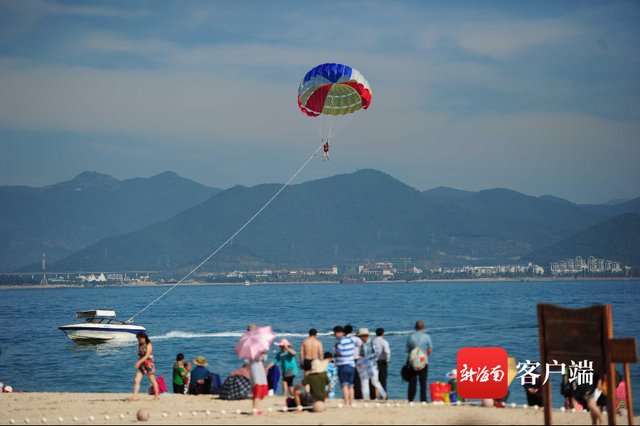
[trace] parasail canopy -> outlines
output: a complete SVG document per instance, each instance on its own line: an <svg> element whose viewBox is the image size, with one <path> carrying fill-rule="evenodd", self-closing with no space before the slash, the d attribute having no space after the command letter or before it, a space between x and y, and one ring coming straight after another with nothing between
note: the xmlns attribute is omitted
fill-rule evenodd
<svg viewBox="0 0 640 426"><path fill-rule="evenodd" d="M335 63L324 63L313 68L303 77L298 90L298 103L302 112L309 116L314 117L321 115L333 115L331 116L350 114L370 106L372 93L369 83L359 71L349 66Z"/></svg>

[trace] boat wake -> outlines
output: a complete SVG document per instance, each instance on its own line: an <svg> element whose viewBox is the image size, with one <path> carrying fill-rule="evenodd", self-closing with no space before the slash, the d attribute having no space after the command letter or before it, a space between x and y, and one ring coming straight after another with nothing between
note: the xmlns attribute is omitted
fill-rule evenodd
<svg viewBox="0 0 640 426"><path fill-rule="evenodd" d="M246 332L242 330L235 330L234 331L208 332L171 331L163 335L151 336L149 337L153 340L191 339L214 338L239 338ZM305 338L309 335L305 333L285 332L287 331L279 332L275 331L276 337L299 338ZM407 331L389 331L385 332L385 336L399 336L412 334L413 330ZM331 337L333 333L331 332L326 332L322 333L318 332L318 337Z"/></svg>

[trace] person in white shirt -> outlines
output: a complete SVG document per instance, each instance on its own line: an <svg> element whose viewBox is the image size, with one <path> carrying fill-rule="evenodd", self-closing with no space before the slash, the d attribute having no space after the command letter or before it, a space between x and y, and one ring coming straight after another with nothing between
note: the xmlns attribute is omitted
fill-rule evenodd
<svg viewBox="0 0 640 426"><path fill-rule="evenodd" d="M384 328L376 328L376 336L372 343L373 349L376 356L379 377L379 381L385 391L387 392L387 386L388 366L391 359L391 353L389 344L384 337Z"/></svg>

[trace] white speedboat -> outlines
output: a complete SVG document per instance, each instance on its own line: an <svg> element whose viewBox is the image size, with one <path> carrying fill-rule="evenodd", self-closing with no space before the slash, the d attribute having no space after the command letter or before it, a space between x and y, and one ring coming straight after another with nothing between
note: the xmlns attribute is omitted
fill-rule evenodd
<svg viewBox="0 0 640 426"><path fill-rule="evenodd" d="M89 310L76 312L76 318L85 318L84 322L80 322L73 324L57 327L62 331L72 340L79 343L102 343L112 341L132 341L136 339L136 333L147 330L144 327L117 320L115 311L109 310Z"/></svg>

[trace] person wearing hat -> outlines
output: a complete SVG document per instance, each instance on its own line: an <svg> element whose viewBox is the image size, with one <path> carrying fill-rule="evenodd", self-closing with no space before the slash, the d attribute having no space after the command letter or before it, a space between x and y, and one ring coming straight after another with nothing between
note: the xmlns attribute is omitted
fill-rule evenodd
<svg viewBox="0 0 640 426"><path fill-rule="evenodd" d="M283 394L286 398L287 394L294 396L294 389L293 384L295 376L298 374L298 369L296 361L296 352L293 348L291 343L284 337L280 342L276 342L275 345L280 347L281 351L275 357L275 362L279 363L283 380Z"/></svg>
<svg viewBox="0 0 640 426"><path fill-rule="evenodd" d="M311 362L311 368L309 374L296 386L294 391L296 406L297 410L310 409L314 412L320 412L324 411L324 402L327 397L331 384L326 372L328 361L316 359Z"/></svg>
<svg viewBox="0 0 640 426"><path fill-rule="evenodd" d="M192 362L197 366L191 370L190 377L191 377L189 389L189 394L198 394L207 393L205 382L211 377L211 372L206 368L208 365L207 359L203 356L198 356Z"/></svg>
<svg viewBox="0 0 640 426"><path fill-rule="evenodd" d="M360 378L363 397L364 400L370 400L370 395L369 384L370 382L377 391L377 393L383 400L387 398L386 392L380 383L378 377L378 370L376 361L376 357L369 339L370 333L368 328L360 328L357 335L362 341L359 354L360 356L356 365L358 373Z"/></svg>

